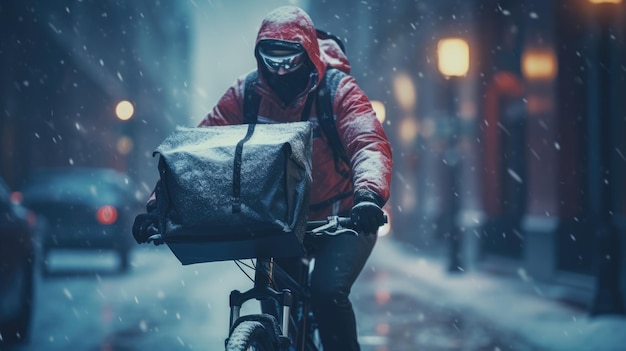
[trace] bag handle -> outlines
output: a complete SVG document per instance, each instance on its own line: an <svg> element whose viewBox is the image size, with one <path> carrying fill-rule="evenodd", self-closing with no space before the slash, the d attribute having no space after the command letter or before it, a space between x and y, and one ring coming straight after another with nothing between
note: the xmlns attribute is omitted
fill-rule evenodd
<svg viewBox="0 0 626 351"><path fill-rule="evenodd" d="M232 213L241 213L241 201L240 197L241 189L241 171L242 159L243 145L251 138L255 128L257 124L253 123L248 125L247 132L244 138L239 141L236 146L234 158L233 175L233 181L232 204Z"/></svg>

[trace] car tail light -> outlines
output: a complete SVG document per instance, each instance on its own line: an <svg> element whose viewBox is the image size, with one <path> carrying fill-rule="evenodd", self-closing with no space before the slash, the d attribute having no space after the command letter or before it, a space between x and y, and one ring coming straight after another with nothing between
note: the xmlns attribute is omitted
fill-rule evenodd
<svg viewBox="0 0 626 351"><path fill-rule="evenodd" d="M31 227L35 227L37 221L37 217L35 213L29 210L27 214L27 218L28 222Z"/></svg>
<svg viewBox="0 0 626 351"><path fill-rule="evenodd" d="M104 205L106 206L101 206L97 211L96 216L98 221L102 224L109 225L114 223L117 219L118 213L117 215L117 210L114 206L108 205Z"/></svg>
<svg viewBox="0 0 626 351"><path fill-rule="evenodd" d="M10 199L13 204L17 204L18 205L22 204L23 198L23 196L21 192L17 191L10 193Z"/></svg>

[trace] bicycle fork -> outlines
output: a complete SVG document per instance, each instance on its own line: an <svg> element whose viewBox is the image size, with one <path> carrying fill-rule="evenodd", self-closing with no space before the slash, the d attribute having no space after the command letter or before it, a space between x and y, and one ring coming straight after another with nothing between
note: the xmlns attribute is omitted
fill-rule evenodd
<svg viewBox="0 0 626 351"><path fill-rule="evenodd" d="M292 292L288 289L277 291L271 287L273 276L273 269L274 264L273 259L257 259L255 273L254 286L249 290L242 293L238 290L231 291L230 296L230 327L232 331L240 318L241 307L246 302L253 299L259 300L272 299L278 303L278 305L282 307L281 320L278 326L281 334L276 336L281 338L281 344L285 341L289 343L289 321L291 309L293 305L293 297ZM270 323L268 330L275 330L275 322L270 320L260 322Z"/></svg>

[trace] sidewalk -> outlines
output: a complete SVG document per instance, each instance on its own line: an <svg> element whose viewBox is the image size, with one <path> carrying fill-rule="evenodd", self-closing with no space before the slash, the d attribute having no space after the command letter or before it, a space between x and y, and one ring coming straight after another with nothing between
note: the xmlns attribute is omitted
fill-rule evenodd
<svg viewBox="0 0 626 351"><path fill-rule="evenodd" d="M574 307L544 296L530 277L525 277L523 273L516 277L505 277L477 271L454 274L447 273L442 259L431 257L422 257L406 248L403 244L390 238L380 238L368 264L374 267L381 267L404 275L420 287L420 300L437 298L437 303L444 301L452 308L456 308L490 321L536 347L540 351L626 351L626 317L612 316L589 317L588 312L581 308Z"/></svg>

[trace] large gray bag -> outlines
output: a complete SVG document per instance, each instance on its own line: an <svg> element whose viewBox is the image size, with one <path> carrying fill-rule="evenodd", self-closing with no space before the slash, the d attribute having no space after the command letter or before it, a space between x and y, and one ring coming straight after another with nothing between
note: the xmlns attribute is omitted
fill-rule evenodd
<svg viewBox="0 0 626 351"><path fill-rule="evenodd" d="M303 255L302 241L305 233L311 182L312 127L309 121L277 124L252 124L198 128L178 128L155 149L154 155L159 155L159 170L160 178L156 190L162 238L182 264L261 257L283 257Z"/></svg>

